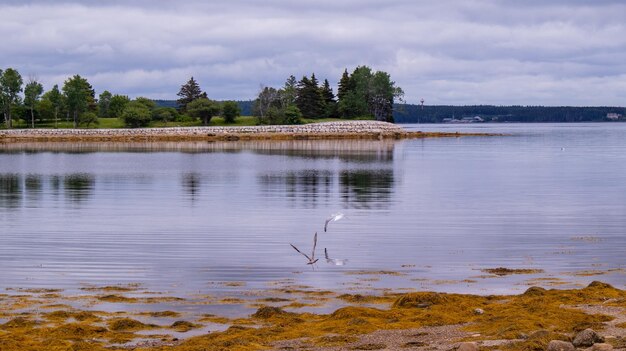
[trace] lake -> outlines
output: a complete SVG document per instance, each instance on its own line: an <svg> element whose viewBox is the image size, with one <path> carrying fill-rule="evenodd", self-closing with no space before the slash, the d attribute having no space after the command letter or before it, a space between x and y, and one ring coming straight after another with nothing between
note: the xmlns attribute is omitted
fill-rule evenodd
<svg viewBox="0 0 626 351"><path fill-rule="evenodd" d="M529 285L576 286L598 279L625 288L626 275L626 123L591 123L587 124L515 124L405 125L409 130L491 132L510 134L502 137L469 137L394 141L309 141L222 143L143 143L127 144L71 143L0 145L0 288L61 288L71 291L87 285L138 283L151 289L182 294L265 288L280 280L322 289L365 291L385 287L487 293L524 291ZM536 269L544 273L498 277L488 275L480 269L497 267ZM309 253L315 231L319 235L316 257L322 257L314 271L289 243ZM346 266L329 265L323 258L324 247L333 258L349 259ZM329 224L328 232L323 232L325 218L339 211L348 217Z"/></svg>

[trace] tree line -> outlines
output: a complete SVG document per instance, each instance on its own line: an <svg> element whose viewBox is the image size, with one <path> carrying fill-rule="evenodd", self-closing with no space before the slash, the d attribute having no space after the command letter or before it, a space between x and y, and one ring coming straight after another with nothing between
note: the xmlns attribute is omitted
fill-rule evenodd
<svg viewBox="0 0 626 351"><path fill-rule="evenodd" d="M622 107L599 106L595 107L551 106L504 106L482 105L455 106L445 105L427 105L423 106L406 104L394 112L395 121L399 123L440 123L447 118L462 119L460 118L479 116L487 122L518 122L522 123L537 122L576 122L607 121L607 114L616 113L626 116L626 109Z"/></svg>
<svg viewBox="0 0 626 351"><path fill-rule="evenodd" d="M287 79L282 87L278 88L262 86L253 106L253 113L261 124L299 124L302 118L316 119L327 118L370 118L383 121L393 122L393 107L396 100L402 99L404 94L401 88L396 86L388 73L381 71L374 71L368 66L359 66L351 74L345 69L338 83L338 90L336 96L327 78L321 84L313 72L310 77L304 75L299 81L292 75Z"/></svg>
<svg viewBox="0 0 626 351"><path fill-rule="evenodd" d="M74 128L82 126L88 127L99 123L99 118L120 118L126 127L145 127L152 121L167 122L193 122L200 119L206 126L214 115L222 115L226 123L234 123L240 112L238 104L232 100L221 103L209 99L206 93L201 91L199 84L191 77L189 81L181 86L177 108L158 106L152 99L140 97L131 100L127 95L113 94L106 90L97 96L91 84L84 78L79 75L75 75L65 80L62 86L56 85L46 92L41 82L35 77L29 77L26 81L18 71L11 67L4 70L0 69L0 108L6 128L12 128L15 120L23 120L32 128L39 126L53 126L57 128L60 122L71 123Z"/></svg>

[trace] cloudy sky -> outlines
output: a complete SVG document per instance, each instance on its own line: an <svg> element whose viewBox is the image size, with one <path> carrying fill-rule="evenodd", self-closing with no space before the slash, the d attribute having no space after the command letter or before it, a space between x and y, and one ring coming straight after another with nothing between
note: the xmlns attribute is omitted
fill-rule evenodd
<svg viewBox="0 0 626 351"><path fill-rule="evenodd" d="M61 83L70 75L79 74L89 79L98 93L106 89L116 93L174 100L181 84L193 75L212 99L252 99L261 84L279 86L290 73L299 77L312 72L335 85L344 69L364 65L389 72L405 93L407 102L416 103L423 97L427 104L616 105L626 106L626 1L530 0L526 1L484 0L434 1L400 0L246 0L212 1L188 0L181 2L159 0L113 1L30 1L0 0L0 68L15 67L25 76L36 75L49 88L52 84Z"/></svg>

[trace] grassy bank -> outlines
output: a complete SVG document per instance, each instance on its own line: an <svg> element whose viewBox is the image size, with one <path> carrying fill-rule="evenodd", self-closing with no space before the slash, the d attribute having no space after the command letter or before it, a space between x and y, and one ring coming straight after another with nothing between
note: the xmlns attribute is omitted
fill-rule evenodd
<svg viewBox="0 0 626 351"><path fill-rule="evenodd" d="M234 123L226 123L222 117L213 117L207 126L253 126L258 125L257 118L253 116L241 116L236 119ZM98 118L98 123L86 127L82 126L81 128L92 129L114 129L125 128L123 121L118 118ZM147 128L180 127L196 127L203 126L199 119L194 121L176 122L151 121ZM53 122L37 122L35 126L37 128L52 129L57 128L62 129L70 129L74 127L72 121L60 120L56 128ZM305 124L338 121L345 121L345 119L333 118L326 118L322 119L303 119L301 123ZM13 129L26 129L30 128L30 124L23 120L14 121ZM372 120L368 118L352 119L353 120ZM1 123L0 129L6 129L5 125Z"/></svg>
<svg viewBox="0 0 626 351"><path fill-rule="evenodd" d="M82 288L81 296L66 296L59 290L18 290L12 295L0 295L0 320L0 349L4 351L21 350L105 350L114 345L141 350L260 350L272 348L322 350L328 347L342 347L346 349L387 349L441 346L450 348L458 341L473 341L487 345L481 349L522 350L543 350L550 340L571 340L576 333L589 327L601 332L611 327L607 342L618 348L626 347L625 331L626 292L603 283L593 282L587 288L568 290L547 290L533 286L521 295L488 296L426 292L400 293L390 291L378 296L352 295L287 286L263 292L250 299L205 297L192 301L163 295L143 297L139 286L122 286ZM169 304L184 305L187 312L193 304L201 305L248 304L257 310L246 317L232 319L224 316L153 309L142 311L137 309L146 304ZM324 304L342 306L327 314L300 312L302 308ZM222 325L221 330L186 338L184 333L202 329L207 325ZM110 303L128 305L127 312L103 312ZM393 331L408 330L405 339L399 339ZM81 303L89 308L84 310L69 307ZM377 344L364 342L376 334Z"/></svg>

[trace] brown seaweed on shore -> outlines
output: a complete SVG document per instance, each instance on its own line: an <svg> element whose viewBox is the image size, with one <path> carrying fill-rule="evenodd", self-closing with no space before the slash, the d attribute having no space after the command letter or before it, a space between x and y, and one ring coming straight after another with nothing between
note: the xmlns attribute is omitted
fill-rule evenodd
<svg viewBox="0 0 626 351"><path fill-rule="evenodd" d="M351 348L369 344L393 344L385 342L362 341L361 336L379 331L390 330L418 330L428 327L452 326L465 330L471 340L510 340L500 348L508 350L525 350L544 349L549 340L558 338L567 339L586 327L599 330L614 317L601 314L589 314L575 306L612 306L623 312L626 307L626 292L604 283L594 282L582 289L562 290L531 287L523 295L487 296L430 292L419 292L378 297L359 295L341 295L340 301L359 304L363 301L374 301L378 298L387 300L375 308L359 305L342 307L329 314L321 314L288 312L278 307L266 306L260 308L250 317L230 321L234 324L229 329L193 337L174 343L169 339L161 344L137 347L138 350L179 351L206 350L236 350L247 351L271 348L279 341L300 340L310 346L338 346ZM123 344L143 336L133 332L159 327L114 314L108 315L105 326L93 319L76 322L65 318L81 312L73 311L49 312L46 324L39 322L34 315L20 316L16 314L0 326L0 347L1 351L70 350L104 350L113 344ZM186 329L195 323L180 321L173 329ZM209 322L220 317L206 316Z"/></svg>

